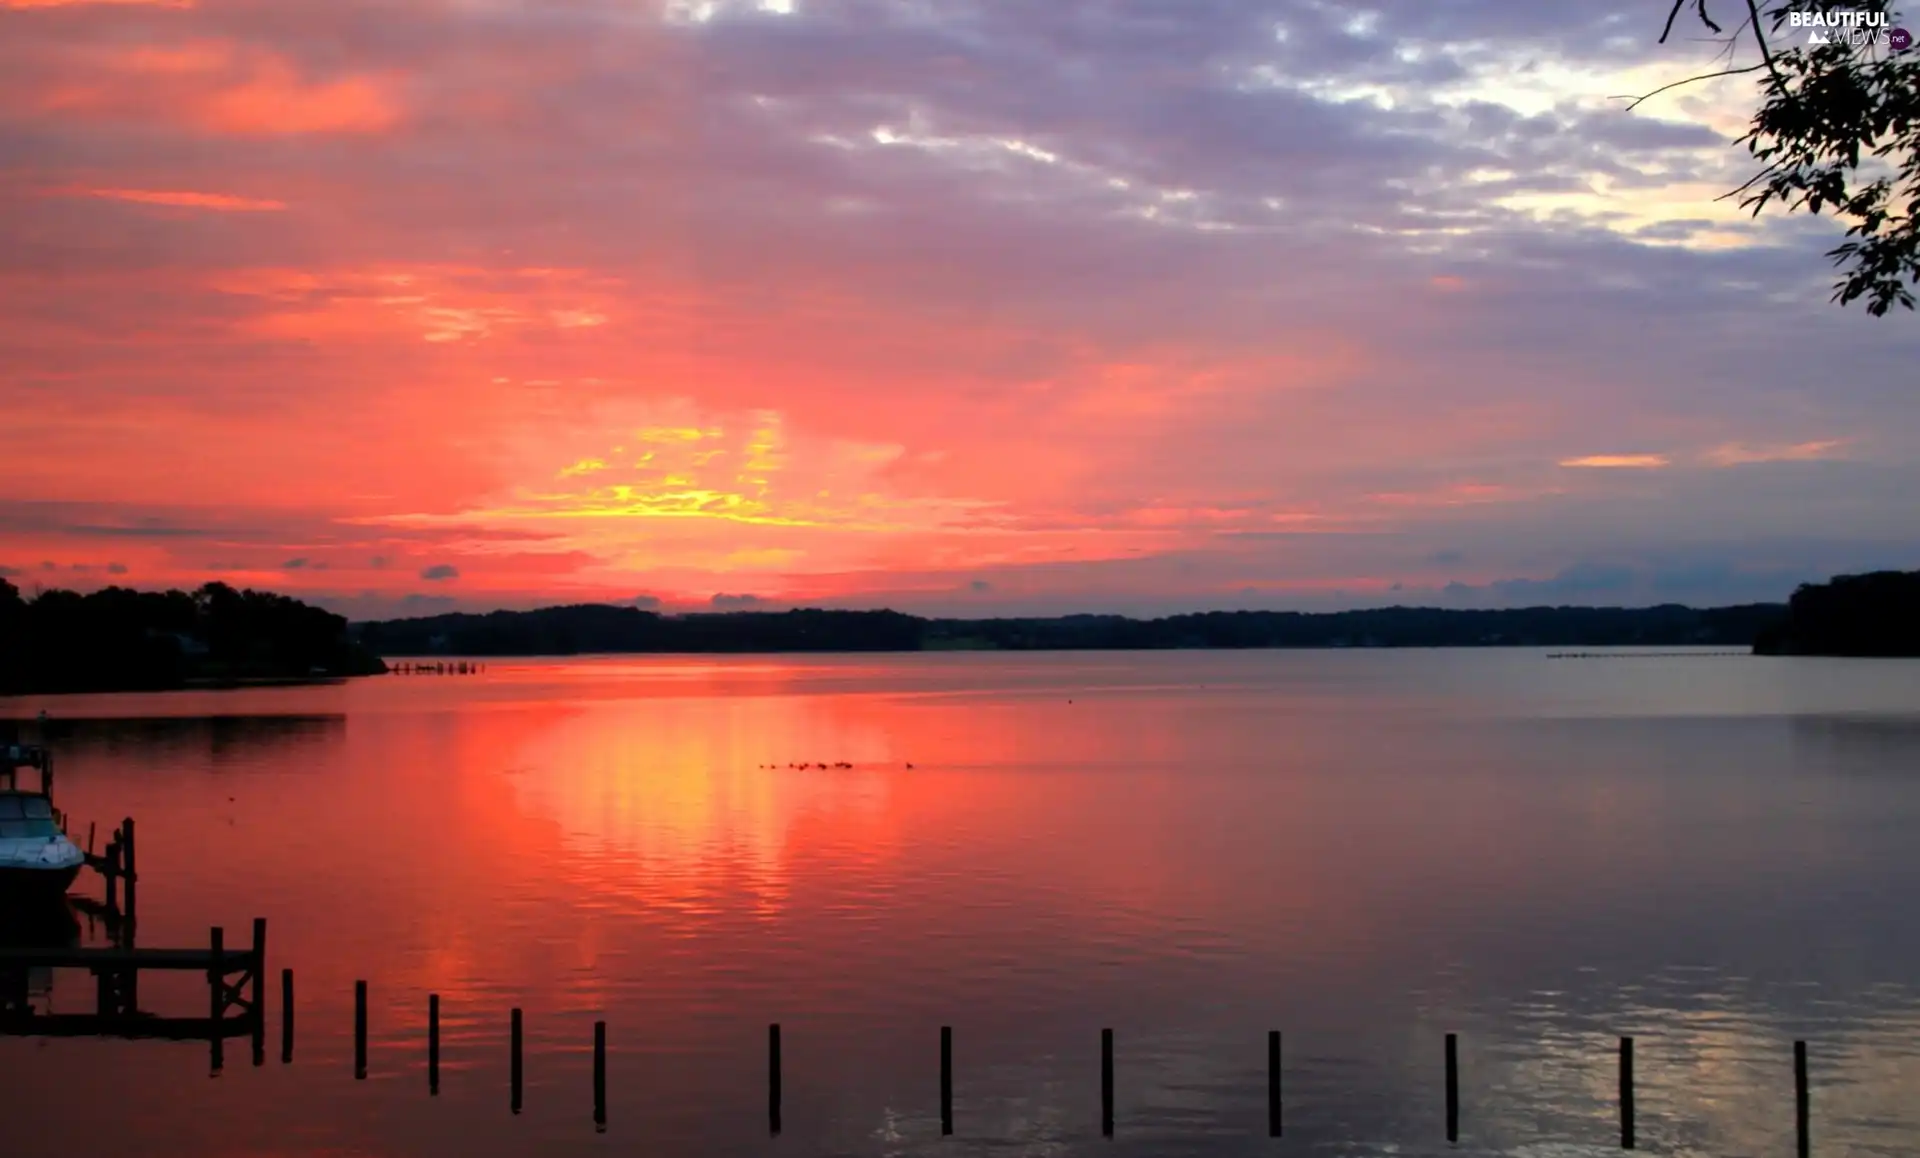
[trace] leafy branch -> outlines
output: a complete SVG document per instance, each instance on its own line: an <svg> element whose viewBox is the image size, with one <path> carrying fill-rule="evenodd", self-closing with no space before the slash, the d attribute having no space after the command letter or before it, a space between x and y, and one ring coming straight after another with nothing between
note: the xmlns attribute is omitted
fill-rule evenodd
<svg viewBox="0 0 1920 1158"><path fill-rule="evenodd" d="M1857 47L1843 38L1830 43L1782 48L1769 41L1768 28L1776 39L1795 13L1825 12L1823 0L1785 0L1763 13L1759 0L1743 0L1747 13L1731 35L1709 15L1708 0L1674 0L1659 41L1666 43L1680 14L1691 6L1702 25L1724 38L1729 66L1668 84L1631 100L1629 111L1659 93L1720 77L1760 72L1761 101L1740 143L1761 166L1754 176L1726 195L1757 216L1771 204L1816 215L1826 211L1845 223L1848 240L1826 254L1842 272L1832 299L1843 306L1864 299L1869 314L1883 316L1894 306L1915 309L1912 286L1920 284L1920 52L1881 54L1871 45ZM1883 29L1896 23L1887 0L1856 0L1850 10L1887 15ZM1732 61L1746 35L1759 51L1760 63L1735 67Z"/></svg>

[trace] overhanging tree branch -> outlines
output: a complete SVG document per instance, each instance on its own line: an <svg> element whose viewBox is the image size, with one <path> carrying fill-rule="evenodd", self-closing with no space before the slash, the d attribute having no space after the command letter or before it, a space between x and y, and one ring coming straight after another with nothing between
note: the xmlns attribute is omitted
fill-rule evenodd
<svg viewBox="0 0 1920 1158"><path fill-rule="evenodd" d="M1772 42L1800 13L1825 13L1827 0L1742 0L1747 14L1730 34L1710 17L1705 0L1674 0L1659 40L1666 44L1680 13L1690 7L1725 46L1727 67L1678 80L1628 100L1628 111L1661 93L1717 78L1761 72L1760 99L1742 143L1760 168L1751 178L1717 200L1737 199L1756 215L1776 201L1789 212L1829 213L1846 225L1847 241L1827 253L1841 273L1832 300L1842 305L1862 300L1870 314L1881 317L1894 306L1915 309L1913 286L1920 286L1920 51L1874 52L1875 37L1843 36L1778 49ZM1850 9L1884 16L1875 27L1883 39L1898 21L1888 0L1854 0ZM1736 66L1737 52L1749 27L1760 58L1757 64Z"/></svg>
<svg viewBox="0 0 1920 1158"><path fill-rule="evenodd" d="M1630 112L1642 103L1669 90L1716 78L1755 72L1767 67L1765 63L1738 68L1730 68L1690 77L1664 85L1638 97L1623 95L1611 98L1631 101L1624 110Z"/></svg>

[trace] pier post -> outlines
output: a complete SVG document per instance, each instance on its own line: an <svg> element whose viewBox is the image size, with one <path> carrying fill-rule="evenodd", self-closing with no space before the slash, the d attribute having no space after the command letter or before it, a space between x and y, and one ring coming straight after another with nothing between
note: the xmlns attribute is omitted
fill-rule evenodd
<svg viewBox="0 0 1920 1158"><path fill-rule="evenodd" d="M511 1112L517 1115L521 1112L523 1103L523 1064L522 1060L523 1032L522 1008L513 1007L510 1016L510 1096Z"/></svg>
<svg viewBox="0 0 1920 1158"><path fill-rule="evenodd" d="M283 1064L289 1064L293 1061L295 1019L294 1010L294 976L292 968L284 968L281 975L282 1005L282 1023L281 1060Z"/></svg>
<svg viewBox="0 0 1920 1158"><path fill-rule="evenodd" d="M1445 1037L1445 1080L1446 1136L1449 1143L1457 1142L1459 1114L1457 1035L1449 1032Z"/></svg>
<svg viewBox="0 0 1920 1158"><path fill-rule="evenodd" d="M1810 1158L1810 1100L1807 1059L1807 1046L1805 1040L1795 1040L1794 1045L1794 1057L1796 1104L1796 1138L1798 1158Z"/></svg>
<svg viewBox="0 0 1920 1158"><path fill-rule="evenodd" d="M1268 1137L1273 1138L1282 1137L1281 1064L1281 1033L1277 1029L1268 1032L1267 1049L1267 1062L1268 1070L1267 1089L1268 1111Z"/></svg>
<svg viewBox="0 0 1920 1158"><path fill-rule="evenodd" d="M430 994L428 1005L428 1079L430 1095L437 1096L439 1089L440 1037L440 998L438 994Z"/></svg>
<svg viewBox="0 0 1920 1158"><path fill-rule="evenodd" d="M253 941L251 970L248 978L253 1062L255 1066L263 1065L265 1054L265 1031L264 977L266 966L266 948L267 926L265 918L255 917L253 923Z"/></svg>
<svg viewBox="0 0 1920 1158"><path fill-rule="evenodd" d="M224 954L224 930L220 925L210 928L210 955L208 971L213 1070L217 1073L222 1068L224 1049L224 1016L226 1001Z"/></svg>
<svg viewBox="0 0 1920 1158"><path fill-rule="evenodd" d="M594 1023L593 1066L593 1084L594 1122L597 1130L604 1131L607 1122L606 1099L606 1021L600 1020Z"/></svg>
<svg viewBox="0 0 1920 1158"><path fill-rule="evenodd" d="M367 1076L367 1033L368 1029L367 994L367 982L363 980L355 980L355 1019L354 1023L355 1041L355 1080L365 1080Z"/></svg>
<svg viewBox="0 0 1920 1158"><path fill-rule="evenodd" d="M225 1003L224 982L224 931L222 926L213 926L210 930L209 946L210 958L207 976L210 994L210 1016L217 1025L223 1019Z"/></svg>
<svg viewBox="0 0 1920 1158"><path fill-rule="evenodd" d="M1114 1132L1114 1087L1113 1032L1112 1028L1102 1028L1101 1034L1101 1124L1103 1137L1112 1137Z"/></svg>
<svg viewBox="0 0 1920 1158"><path fill-rule="evenodd" d="M1632 1150L1636 1147L1634 1085L1633 1037L1623 1035L1620 1039L1619 1068L1619 1089L1621 1120L1621 1149Z"/></svg>
<svg viewBox="0 0 1920 1158"><path fill-rule="evenodd" d="M123 914L129 929L137 918L137 885L138 875L134 820L130 817L123 819L121 851L123 859L125 906Z"/></svg>
<svg viewBox="0 0 1920 1158"><path fill-rule="evenodd" d="M110 910L118 910L118 883L120 860L120 832L117 828L106 846L103 870L105 878L105 905Z"/></svg>
<svg viewBox="0 0 1920 1158"><path fill-rule="evenodd" d="M772 1022L769 1027L769 1123L770 1133L775 1136L780 1135L782 1124L781 1057L780 1025Z"/></svg>
<svg viewBox="0 0 1920 1158"><path fill-rule="evenodd" d="M940 1102L941 1132L944 1137L953 1134L952 1077L952 1027L942 1026L940 1032L940 1083L939 1088Z"/></svg>

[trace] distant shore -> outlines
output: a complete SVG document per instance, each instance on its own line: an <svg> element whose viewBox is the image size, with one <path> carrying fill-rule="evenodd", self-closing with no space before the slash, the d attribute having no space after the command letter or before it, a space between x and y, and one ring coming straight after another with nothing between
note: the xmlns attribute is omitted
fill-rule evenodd
<svg viewBox="0 0 1920 1158"><path fill-rule="evenodd" d="M1215 650L1479 647L1708 647L1748 649L1786 610L1782 604L1756 604L1700 610L1674 605L1639 608L1548 607L1485 611L1403 607L1328 613L1255 611L1215 612L1147 619L1105 615L1075 615L1049 618L931 619L887 611L807 610L666 615L633 607L584 605L482 614L454 614L352 625L351 637L371 653L387 657L519 657L603 654L764 654L958 651Z"/></svg>
<svg viewBox="0 0 1920 1158"><path fill-rule="evenodd" d="M193 592L142 592L113 587L87 594L55 590L27 599L0 578L0 696L44 695L316 685L390 671L383 655L431 661L463 658L652 654L726 655L986 651L1113 651L1286 649L1555 648L1554 659L1600 648L1737 649L1750 654L1879 657L1920 656L1920 572L1879 572L1802 585L1786 604L1750 604L1702 609L1670 604L1643 608L1557 607L1481 610L1402 607L1334 612L1220 611L1144 619L1099 614L987 619L925 618L892 611L800 610L665 614L632 606L590 604L357 623L285 596L208 584Z"/></svg>

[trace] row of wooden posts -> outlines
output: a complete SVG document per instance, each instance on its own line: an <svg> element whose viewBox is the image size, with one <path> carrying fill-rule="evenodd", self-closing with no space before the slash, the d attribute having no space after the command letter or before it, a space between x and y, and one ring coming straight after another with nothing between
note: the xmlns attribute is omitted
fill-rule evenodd
<svg viewBox="0 0 1920 1158"><path fill-rule="evenodd" d="M472 661L447 661L433 662L406 661L389 664L389 674L408 675L459 675L478 674L484 671L484 664Z"/></svg>
<svg viewBox="0 0 1920 1158"><path fill-rule="evenodd" d="M1619 1038L1620 1147L1626 1150L1636 1149L1634 1038ZM1810 1156L1810 1103L1806 1041L1793 1042L1797 1155L1802 1158ZM1451 1143L1459 1141L1460 1119L1458 1035L1447 1033L1444 1046L1445 1137ZM1283 1137L1281 1065L1282 1035L1275 1029L1267 1034L1267 1101L1269 1138ZM939 1104L942 1136L954 1134L953 1089L953 1027L941 1026L939 1037ZM770 1132L778 1136L782 1127L782 1091L781 1026L775 1022L768 1027L768 1111ZM1104 1136L1114 1135L1114 1030L1102 1028L1100 1042L1101 1129ZM509 1014L509 1067L510 1109L517 1115L523 1106L523 1012L515 1006ZM594 1123L599 1130L606 1127L606 1021L594 1022L592 1083ZM365 1080L368 1073L368 982L355 982L354 1069L356 1079ZM427 1044L429 1093L437 1096L440 1085L440 996L432 993L428 1000ZM282 1062L292 1062L294 1034L293 972L282 971Z"/></svg>

